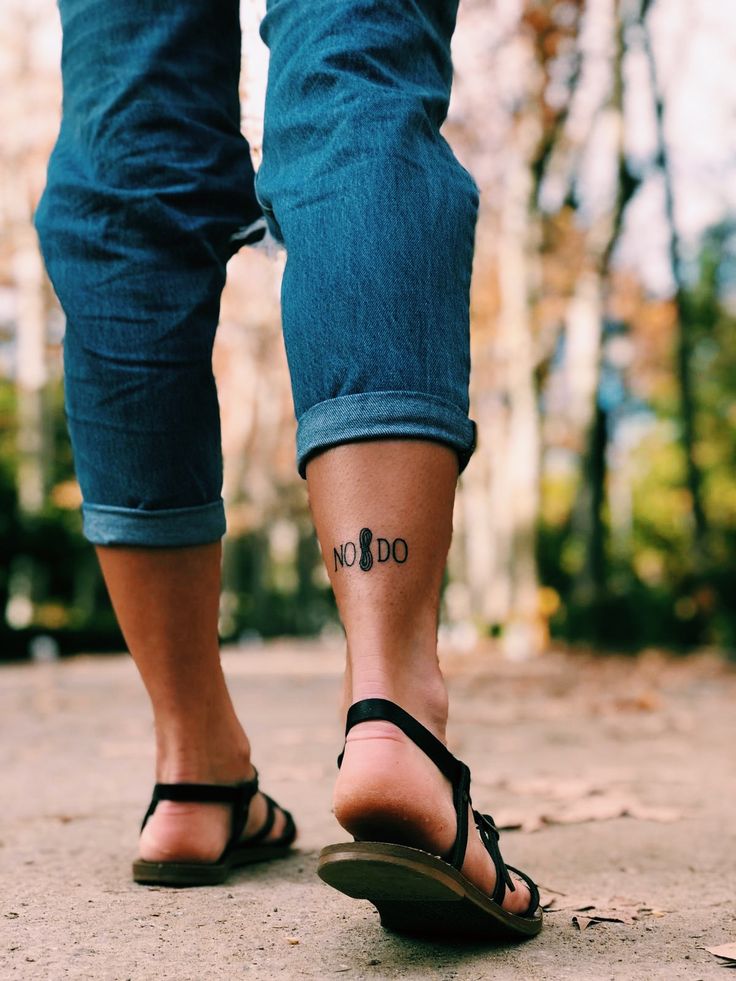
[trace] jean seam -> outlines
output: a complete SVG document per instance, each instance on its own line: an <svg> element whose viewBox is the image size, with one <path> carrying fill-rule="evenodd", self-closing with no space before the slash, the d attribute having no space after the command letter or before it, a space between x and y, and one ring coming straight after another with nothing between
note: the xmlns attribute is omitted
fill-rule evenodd
<svg viewBox="0 0 736 981"><path fill-rule="evenodd" d="M129 508L117 505L107 505L84 501L81 506L83 510L95 513L114 515L118 514L128 517L145 517L168 516L212 510L217 510L225 504L221 497L220 499L203 504L177 508Z"/></svg>
<svg viewBox="0 0 736 981"><path fill-rule="evenodd" d="M305 479L306 462L318 451L353 441L400 438L439 440L453 446L461 459L461 472L465 468L477 445L477 425L469 416L467 412L454 403L429 393L403 390L351 393L322 401L310 407L298 418L297 445L297 473ZM322 431L319 423L305 436L305 429L310 427L313 418L329 412L329 406L336 403L354 401L362 402L375 400L381 405L387 396L397 396L399 402L409 396L409 402L415 405L417 399L443 410L439 416L409 419L398 417L394 420L383 418L374 421L379 429L385 428L385 434L367 432L372 420L348 420L331 426L332 432ZM442 417L442 412L449 413L449 417ZM467 437L463 431L469 429Z"/></svg>
<svg viewBox="0 0 736 981"><path fill-rule="evenodd" d="M388 395L403 397L417 397L424 400L430 401L459 413L467 418L469 414L455 403L435 395L414 390L396 389L390 390L350 393L334 396L316 403L302 413L297 419L300 424L308 415L321 407L340 400L369 398L374 396L380 399Z"/></svg>

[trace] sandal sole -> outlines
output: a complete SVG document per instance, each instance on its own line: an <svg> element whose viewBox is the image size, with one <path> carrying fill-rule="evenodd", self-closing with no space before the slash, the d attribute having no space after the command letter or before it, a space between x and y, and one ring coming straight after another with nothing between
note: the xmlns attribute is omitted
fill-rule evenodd
<svg viewBox="0 0 736 981"><path fill-rule="evenodd" d="M133 880L137 883L147 885L165 885L175 887L191 887L223 884L233 869L260 862L288 857L293 851L290 845L253 847L249 852L234 852L227 862L215 863L153 862L137 859L132 866Z"/></svg>
<svg viewBox="0 0 736 981"><path fill-rule="evenodd" d="M542 930L543 916L539 909L531 918L510 913L485 895L452 866L433 855L418 849L386 843L355 842L331 845L321 850L317 873L324 882L350 897L369 900L378 910L383 928L410 935L505 942L533 937Z"/></svg>
<svg viewBox="0 0 736 981"><path fill-rule="evenodd" d="M133 879L136 883L147 885L162 885L179 887L215 885L223 883L226 879L230 871L230 863L209 864L201 863L182 863L166 862L158 863L141 860L136 860L132 865Z"/></svg>

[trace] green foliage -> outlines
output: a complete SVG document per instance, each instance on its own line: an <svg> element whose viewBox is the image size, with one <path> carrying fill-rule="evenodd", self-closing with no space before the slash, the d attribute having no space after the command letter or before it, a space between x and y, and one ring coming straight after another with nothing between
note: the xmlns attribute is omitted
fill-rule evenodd
<svg viewBox="0 0 736 981"><path fill-rule="evenodd" d="M695 387L694 400L695 458L701 474L707 532L702 550L694 548L693 512L682 445L674 350L665 381L651 388L648 404L635 409L648 420L628 457L630 514L626 527L611 526L611 501L601 507L604 549L603 584L591 580L588 545L574 518L581 480L571 468L545 476L538 533L538 561L551 628L555 635L619 649L665 644L680 649L705 644L736 650L736 393L736 314L723 300L726 229L715 232L704 244L697 281L684 299ZM16 434L16 394L11 381L0 381L0 611L6 612L12 576L29 575L32 615L13 627L0 615L0 658L26 656L29 642L39 633L53 635L62 651L120 649L124 647L92 547L83 537L71 448L64 414L62 382L55 382L45 393L51 438L47 503L38 515L20 515L16 486L19 463ZM286 548L275 545L272 515L264 516L262 528L226 540L225 585L221 631L225 640L254 636L313 635L338 619L332 592L325 576L317 542L302 496L289 487L278 489L271 511L286 528Z"/></svg>
<svg viewBox="0 0 736 981"><path fill-rule="evenodd" d="M228 541L228 580L234 591L234 604L220 630L225 640L234 640L241 636L258 635L264 637L291 635L309 636L317 634L326 625L337 620L335 603L330 587L320 582L317 576L321 563L317 541L312 528L302 527L299 531L295 560L288 564L276 562L272 556L266 528Z"/></svg>
<svg viewBox="0 0 736 981"><path fill-rule="evenodd" d="M631 527L624 549L609 542L605 587L582 595L575 589L585 543L575 536L571 521L572 507L569 487L545 487L556 501L545 505L540 526L538 552L541 580L560 596L560 604L551 621L552 632L569 639L593 642L605 647L632 648L658 643L680 649L706 644L736 651L736 479L736 314L720 299L725 231L720 228L704 243L698 281L685 298L695 390L695 457L702 476L702 491L707 531L703 550L695 548L693 514L680 435L679 406L669 386L657 391L649 406L652 424L631 454ZM609 511L604 508L603 521L609 522Z"/></svg>

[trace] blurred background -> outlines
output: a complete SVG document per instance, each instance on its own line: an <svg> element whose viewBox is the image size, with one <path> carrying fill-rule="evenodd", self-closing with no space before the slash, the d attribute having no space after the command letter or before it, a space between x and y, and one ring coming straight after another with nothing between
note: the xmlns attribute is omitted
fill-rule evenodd
<svg viewBox="0 0 736 981"><path fill-rule="evenodd" d="M736 648L736 71L736 5L718 0L463 0L454 43L455 83L445 135L482 190L472 300L472 417L478 422L479 447L460 480L442 612L442 639L462 651L492 636L511 659L542 652L552 639L602 650ZM0 24L0 659L50 659L79 650L123 650L92 546L81 535L80 497L65 423L61 347L65 322L43 271L32 221L60 117L60 27L53 0L2 0ZM295 465L295 424L279 318L280 277L284 259L244 250L231 261L214 356L221 406L228 524L220 628L223 639L242 643L273 635L314 636L339 632L338 620ZM242 122L258 164L267 54L257 35L260 3L243 2Z"/></svg>

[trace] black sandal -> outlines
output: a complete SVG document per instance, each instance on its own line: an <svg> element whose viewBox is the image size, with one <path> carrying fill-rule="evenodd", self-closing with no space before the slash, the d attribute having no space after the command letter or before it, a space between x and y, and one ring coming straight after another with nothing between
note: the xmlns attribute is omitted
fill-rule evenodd
<svg viewBox="0 0 736 981"><path fill-rule="evenodd" d="M422 850L396 844L358 841L331 845L321 851L317 872L323 881L353 898L367 899L378 909L382 926L399 932L423 935L505 941L522 939L539 934L543 920L537 886L526 874L504 863L498 846L499 832L491 816L472 811L478 832L496 868L497 880L493 895L487 896L460 872L466 852L470 776L469 768L454 757L431 732L397 705L386 699L364 699L352 705L347 715L346 736L355 725L368 720L383 720L395 724L433 761L452 784L457 823L456 839L446 860ZM531 894L530 907L522 914L511 913L501 907L507 890L516 891L509 871L515 872L527 885ZM337 760L340 767L345 749Z"/></svg>
<svg viewBox="0 0 736 981"><path fill-rule="evenodd" d="M154 862L138 859L133 863L133 880L139 883L152 885L185 886L213 885L224 882L231 869L248 864L287 856L296 837L296 828L291 814L264 793L268 811L265 823L258 832L241 842L240 838L247 822L250 804L259 789L257 772L253 779L234 786L198 784L156 784L151 802L142 822L141 832L161 800L204 803L226 803L232 806L231 834L223 852L215 862ZM264 842L273 827L277 808L286 816L284 832L273 842Z"/></svg>

